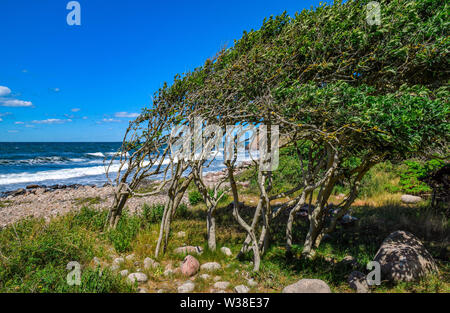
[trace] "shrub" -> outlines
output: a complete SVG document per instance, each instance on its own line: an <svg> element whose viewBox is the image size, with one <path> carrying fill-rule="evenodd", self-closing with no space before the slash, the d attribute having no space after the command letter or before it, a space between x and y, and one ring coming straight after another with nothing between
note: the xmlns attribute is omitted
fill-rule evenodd
<svg viewBox="0 0 450 313"><path fill-rule="evenodd" d="M143 206L142 211L143 218L145 222L152 224L161 222L164 212L164 205L160 204L155 204L151 206L145 203Z"/></svg>
<svg viewBox="0 0 450 313"><path fill-rule="evenodd" d="M400 185L401 191L412 194L417 195L421 195L432 191L430 187L425 183L419 180L420 178L424 177L429 173L437 169L441 168L444 164L444 162L437 160L431 160L424 163L424 162L410 160L404 162L404 166L400 170Z"/></svg>
<svg viewBox="0 0 450 313"><path fill-rule="evenodd" d="M190 192L189 191L188 197L189 203L193 206L194 206L202 202L203 200L203 198L201 194L198 190L194 190Z"/></svg>
<svg viewBox="0 0 450 313"><path fill-rule="evenodd" d="M118 224L116 228L109 231L107 235L110 241L114 247L117 252L122 253L130 250L131 246L131 243L136 236L141 226L141 221L140 217L136 216L131 216L125 212L124 213Z"/></svg>

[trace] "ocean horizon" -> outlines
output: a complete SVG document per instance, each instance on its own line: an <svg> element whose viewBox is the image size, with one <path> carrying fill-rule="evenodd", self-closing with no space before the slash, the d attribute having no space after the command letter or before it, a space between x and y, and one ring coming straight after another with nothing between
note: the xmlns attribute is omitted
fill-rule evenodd
<svg viewBox="0 0 450 313"><path fill-rule="evenodd" d="M76 184L101 186L109 182L106 176L105 165L108 165L111 158L121 146L122 142L0 142L0 193L16 190L31 185L43 185L47 186L58 185L71 185ZM218 158L204 171L205 173L218 171L224 168L223 162ZM114 161L110 169L111 179L115 178L119 165L119 161ZM155 179L162 178L162 174L153 178ZM242 161L248 160L244 155Z"/></svg>

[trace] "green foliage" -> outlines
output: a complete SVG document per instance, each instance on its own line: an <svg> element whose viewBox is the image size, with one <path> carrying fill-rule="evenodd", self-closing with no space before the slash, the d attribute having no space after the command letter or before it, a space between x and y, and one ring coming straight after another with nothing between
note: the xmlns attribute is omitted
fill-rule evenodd
<svg viewBox="0 0 450 313"><path fill-rule="evenodd" d="M435 170L443 167L445 163L441 161L437 160L432 160L425 162L414 161L410 160L404 162L404 166L400 170L400 188L403 192L416 195L420 195L425 193L429 193L433 190L425 183L419 180Z"/></svg>
<svg viewBox="0 0 450 313"><path fill-rule="evenodd" d="M155 204L151 206L146 203L145 203L142 208L142 215L145 223L146 222L152 224L161 222L164 212L164 205L160 204Z"/></svg>
<svg viewBox="0 0 450 313"><path fill-rule="evenodd" d="M141 226L142 219L138 216L132 216L125 212L124 212L116 228L108 231L107 236L109 240L113 245L116 251L122 253L130 250L132 241L136 236Z"/></svg>
<svg viewBox="0 0 450 313"><path fill-rule="evenodd" d="M203 201L203 197L199 191L195 189L196 190L192 190L194 191L189 192L188 197L189 203L193 206L194 206L202 202Z"/></svg>
<svg viewBox="0 0 450 313"><path fill-rule="evenodd" d="M176 211L175 216L182 219L187 218L188 218L190 213L189 212L188 208L186 204L183 203L179 205Z"/></svg>
<svg viewBox="0 0 450 313"><path fill-rule="evenodd" d="M26 219L12 226L0 230L0 292L31 292L35 293L62 292L132 292L134 288L128 285L121 277L106 270L100 276L97 270L82 267L81 286L68 286L66 279L68 272L66 267L69 262L75 261L85 265L96 255L101 253L95 245L101 238L96 236L101 224L100 221L105 221L106 212L100 212L84 208L80 213L53 219L50 223L37 219Z"/></svg>

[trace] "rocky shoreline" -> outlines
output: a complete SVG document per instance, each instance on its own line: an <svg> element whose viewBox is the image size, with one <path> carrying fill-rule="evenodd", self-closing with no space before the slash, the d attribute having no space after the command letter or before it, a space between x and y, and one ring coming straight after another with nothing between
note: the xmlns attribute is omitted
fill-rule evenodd
<svg viewBox="0 0 450 313"><path fill-rule="evenodd" d="M37 185L30 185L24 188L8 192L4 192L0 198L0 229L27 217L43 218L48 221L53 217L66 214L70 212L78 211L84 206L88 206L95 209L106 209L112 206L114 198L114 187L108 184L101 187L93 185L55 185L51 186ZM166 194L163 190L160 194L147 197L133 197L128 200L127 205L129 212L134 214L139 212L144 204L164 204L168 199ZM217 172L209 172L204 175L206 184L214 184L221 180L226 174L225 169ZM250 166L250 163L246 162L236 167L236 174L238 174ZM155 182L153 181L146 181L141 184L144 187ZM188 204L187 194L181 202Z"/></svg>

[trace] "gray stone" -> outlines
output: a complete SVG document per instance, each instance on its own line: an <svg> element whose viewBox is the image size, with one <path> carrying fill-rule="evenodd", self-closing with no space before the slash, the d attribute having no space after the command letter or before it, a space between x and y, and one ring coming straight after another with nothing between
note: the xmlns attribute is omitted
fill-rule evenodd
<svg viewBox="0 0 450 313"><path fill-rule="evenodd" d="M331 289L330 288L324 281L316 279L302 279L296 283L288 286L283 289L282 293L331 293Z"/></svg>
<svg viewBox="0 0 450 313"><path fill-rule="evenodd" d="M244 285L234 286L234 291L237 293L247 293L251 290L246 286Z"/></svg>
<svg viewBox="0 0 450 313"><path fill-rule="evenodd" d="M208 274L200 274L202 275L198 276L204 280L206 280L210 278L210 275Z"/></svg>
<svg viewBox="0 0 450 313"><path fill-rule="evenodd" d="M232 256L232 253L230 249L226 247L223 247L220 249L222 253L223 253L227 256Z"/></svg>
<svg viewBox="0 0 450 313"><path fill-rule="evenodd" d="M358 271L355 271L350 274L348 278L348 282L351 288L355 290L356 290L357 293L369 293L370 291L366 278L366 275Z"/></svg>
<svg viewBox="0 0 450 313"><path fill-rule="evenodd" d="M159 265L159 263L150 258L145 258L143 262L144 265L144 269L150 269L157 268Z"/></svg>
<svg viewBox="0 0 450 313"><path fill-rule="evenodd" d="M402 231L398 231L389 235L384 241L375 256L373 260L379 262L381 266L382 280L409 282L410 281L415 281L433 272L437 272L438 268L433 258L420 241L419 239L409 232Z"/></svg>
<svg viewBox="0 0 450 313"><path fill-rule="evenodd" d="M421 197L419 197L411 195L404 195L401 197L401 201L405 204L416 204L422 201L423 201Z"/></svg>
<svg viewBox="0 0 450 313"><path fill-rule="evenodd" d="M199 254L199 255L203 253L203 248L199 246L183 246L185 247L180 247L175 249L174 252L176 254L195 254L193 253Z"/></svg>
<svg viewBox="0 0 450 313"><path fill-rule="evenodd" d="M195 288L195 284L193 282L189 281L178 287L178 293L191 293Z"/></svg>
<svg viewBox="0 0 450 313"><path fill-rule="evenodd" d="M113 263L115 265L120 265L124 263L125 261L123 257L119 257L115 259L114 258Z"/></svg>
<svg viewBox="0 0 450 313"><path fill-rule="evenodd" d="M126 260L129 261L133 261L135 259L135 255L133 254L126 256Z"/></svg>
<svg viewBox="0 0 450 313"><path fill-rule="evenodd" d="M125 269L126 270L123 270L119 272L122 277L126 277L128 275L129 271Z"/></svg>
<svg viewBox="0 0 450 313"><path fill-rule="evenodd" d="M223 290L227 289L230 285L230 283L228 282L217 282L214 284L214 288L218 289Z"/></svg>
<svg viewBox="0 0 450 313"><path fill-rule="evenodd" d="M221 269L221 265L219 263L215 262L209 262L201 265L201 270L210 271L220 270Z"/></svg>
<svg viewBox="0 0 450 313"><path fill-rule="evenodd" d="M165 276L169 276L173 274L174 273L172 269L166 269L163 274Z"/></svg>
<svg viewBox="0 0 450 313"><path fill-rule="evenodd" d="M147 281L148 279L147 275L143 273L139 273L133 273L129 275L128 274L127 281L130 283L138 282L139 283L143 283Z"/></svg>
<svg viewBox="0 0 450 313"><path fill-rule="evenodd" d="M252 279L248 279L247 282L247 283L250 287L254 287L258 285L258 283Z"/></svg>

